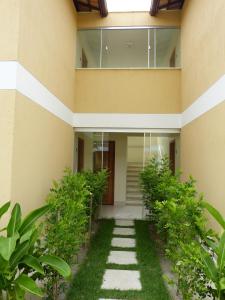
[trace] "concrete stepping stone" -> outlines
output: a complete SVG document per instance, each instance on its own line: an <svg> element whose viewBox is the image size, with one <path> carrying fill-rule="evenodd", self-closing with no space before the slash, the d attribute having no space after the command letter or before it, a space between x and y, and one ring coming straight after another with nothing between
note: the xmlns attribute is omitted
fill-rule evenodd
<svg viewBox="0 0 225 300"><path fill-rule="evenodd" d="M115 223L116 226L134 226L134 221L132 220L116 220Z"/></svg>
<svg viewBox="0 0 225 300"><path fill-rule="evenodd" d="M110 253L107 262L109 265L110 263L113 264L124 265L137 264L136 252L132 251L110 251Z"/></svg>
<svg viewBox="0 0 225 300"><path fill-rule="evenodd" d="M103 298L105 299L101 298L98 300L126 300L124 299L107 299Z"/></svg>
<svg viewBox="0 0 225 300"><path fill-rule="evenodd" d="M136 247L136 240L131 238L113 238L111 244L112 247L117 247L128 248L132 248Z"/></svg>
<svg viewBox="0 0 225 300"><path fill-rule="evenodd" d="M135 230L134 228L118 227L119 228L114 228L113 233L115 235L125 235L123 236L131 235L135 235Z"/></svg>
<svg viewBox="0 0 225 300"><path fill-rule="evenodd" d="M134 290L141 290L142 288L140 280L140 272L138 271L124 270L114 270L108 269L110 270L106 270L103 278L103 282L101 288L101 289L110 290L119 290L123 291Z"/></svg>

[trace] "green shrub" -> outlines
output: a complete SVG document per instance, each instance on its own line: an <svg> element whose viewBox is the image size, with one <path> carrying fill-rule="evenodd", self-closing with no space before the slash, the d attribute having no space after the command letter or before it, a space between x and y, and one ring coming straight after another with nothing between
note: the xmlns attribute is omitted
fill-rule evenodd
<svg viewBox="0 0 225 300"><path fill-rule="evenodd" d="M83 242L86 234L88 221L87 208L89 205L91 195L86 183L85 176L81 174L74 174L71 170L67 169L62 179L58 182L54 182L53 186L47 198L47 202L50 208L46 219L45 242L44 248L47 248L47 253L60 256L71 265ZM62 291L64 285L59 275L55 272L49 271L46 288L47 288L48 299L57 299L58 294Z"/></svg>
<svg viewBox="0 0 225 300"><path fill-rule="evenodd" d="M108 174L106 170L101 170L103 171L95 172L89 171L83 172L83 174L85 178L87 186L92 195L92 214L95 215L97 209L100 204L104 193L106 189L106 186Z"/></svg>
<svg viewBox="0 0 225 300"><path fill-rule="evenodd" d="M165 250L166 254L173 263L173 270L177 273L178 281L178 287L182 294L185 300L191 299L195 296L203 298L207 295L212 295L212 291L210 284L210 280L206 274L200 255L202 252L199 245L198 240L208 241L208 236L216 237L212 230L206 230L206 220L204 216L204 204L203 197L197 195L197 191L194 180L190 177L188 181L182 183L179 179L179 174L174 176L170 170L168 158L164 157L160 162L154 157L145 168L141 174L141 183L146 207L154 222L158 231L165 242Z"/></svg>
<svg viewBox="0 0 225 300"><path fill-rule="evenodd" d="M143 197L145 205L153 221L157 219L155 215L155 201L165 201L165 193L162 185L168 186L173 178L177 178L174 176L172 176L172 173L169 167L169 162L167 157L165 157L161 160L159 160L154 156L145 167L143 171L140 174L140 180ZM161 185L161 188L158 187Z"/></svg>
<svg viewBox="0 0 225 300"><path fill-rule="evenodd" d="M70 267L61 259L59 257L47 255L40 255L38 251L37 244L39 237L39 231L36 222L43 215L48 212L49 206L42 207L33 211L26 217L22 219L20 204L15 204L15 205L11 213L11 217L6 228L1 229L0 232L4 232L6 234L0 236L0 299L3 299L3 290L6 294L8 300L25 299L26 292L31 293L42 298L44 295L42 289L37 286L35 282L37 278L45 278L47 268L55 271L55 273L68 278L71 274ZM9 202L0 207L0 219L8 210L10 206Z"/></svg>

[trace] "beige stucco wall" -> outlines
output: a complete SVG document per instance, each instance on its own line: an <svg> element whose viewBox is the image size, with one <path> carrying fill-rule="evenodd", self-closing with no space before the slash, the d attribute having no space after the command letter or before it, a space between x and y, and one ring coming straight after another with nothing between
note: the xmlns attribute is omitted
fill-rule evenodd
<svg viewBox="0 0 225 300"><path fill-rule="evenodd" d="M183 178L187 179L190 174L197 180L197 185L199 192L203 192L206 199L219 209L221 213L225 216L225 208L224 204L225 194L225 186L224 182L225 174L225 159L224 155L225 151L225 134L224 125L225 103L223 103L202 116L183 128L181 134L181 166L183 173Z"/></svg>
<svg viewBox="0 0 225 300"><path fill-rule="evenodd" d="M24 210L28 211L38 206L43 203L51 185L53 179L59 179L62 175L65 167L72 167L73 157L73 131L72 127L51 114L19 93L16 94L15 114L15 124L13 150L12 171L12 194L11 198L15 201L20 202Z"/></svg>
<svg viewBox="0 0 225 300"><path fill-rule="evenodd" d="M182 45L181 49L182 57L182 103L183 111L200 96L216 81L223 75L225 74L225 61L224 57L225 49L225 33L224 35L225 21L224 15L225 7L225 0L219 0L215 1L209 0L203 0L204 4L202 6L202 1L196 0L186 0L183 10L181 30L182 34L181 35Z"/></svg>
<svg viewBox="0 0 225 300"><path fill-rule="evenodd" d="M225 7L225 2L221 0L215 2L210 0L205 0L203 5L199 0L186 0L183 11L182 22L182 63L183 67L182 71L181 80L182 108L185 109L207 90L215 82L225 73L225 62L224 58L225 48L225 37L224 33L225 23L224 15ZM183 178L186 179L191 173L197 181L198 191L204 193L207 200L220 210L225 217L225 208L224 204L225 194L225 187L224 183L225 171L225 160L224 156L225 150L225 137L224 126L225 104L224 102L195 120L183 128L181 134L181 168L183 172ZM216 228L215 221L212 225Z"/></svg>
<svg viewBox="0 0 225 300"><path fill-rule="evenodd" d="M72 167L73 163L73 146L74 135L72 127L67 124L27 98L15 91L2 91L0 93L0 133L1 137L0 158L1 167L0 174L0 205L7 200L20 202L25 213L43 204L53 179L61 178L65 166ZM74 109L75 91L75 73L74 69L76 42L76 15L72 0L38 0L2 0L0 4L0 32L1 36L0 47L0 60L17 60L38 80L52 93L60 100L70 108Z"/></svg>
<svg viewBox="0 0 225 300"><path fill-rule="evenodd" d="M90 70L84 69L82 70L77 70L76 79L76 91L75 112L102 113L180 113L180 70Z"/></svg>
<svg viewBox="0 0 225 300"><path fill-rule="evenodd" d="M0 91L0 108L1 106L0 115L0 134L1 138L0 157L0 187L1 185L0 192L0 206L5 202L11 199L11 182L12 160L12 154L13 138L14 126L15 104L15 91Z"/></svg>
<svg viewBox="0 0 225 300"><path fill-rule="evenodd" d="M105 18L100 17L99 13L78 13L78 29L85 28L103 27L114 26L146 26L150 25L159 26L179 26L181 19L181 13L178 11L163 12L162 10L156 17L151 17L148 12L144 12L136 13L138 12L128 13L111 13Z"/></svg>
<svg viewBox="0 0 225 300"><path fill-rule="evenodd" d="M3 60L17 60L19 29L19 15L20 1L16 0L1 0L0 3L0 57L0 61Z"/></svg>
<svg viewBox="0 0 225 300"><path fill-rule="evenodd" d="M74 73L76 42L75 44L76 28L76 17L74 5L72 0L37 0L21 0L20 15L19 42L18 56L21 63L26 68L57 97L69 107L72 109L74 108L75 89L75 71Z"/></svg>

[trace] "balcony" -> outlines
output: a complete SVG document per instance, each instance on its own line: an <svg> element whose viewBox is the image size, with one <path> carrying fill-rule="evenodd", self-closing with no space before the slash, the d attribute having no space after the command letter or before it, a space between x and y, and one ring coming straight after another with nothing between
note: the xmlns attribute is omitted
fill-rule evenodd
<svg viewBox="0 0 225 300"><path fill-rule="evenodd" d="M134 69L169 68L181 68L180 49L180 29L176 27L122 27L110 27L112 28L89 29L79 30L77 36L77 45L76 68L113 69L123 69L130 68Z"/></svg>

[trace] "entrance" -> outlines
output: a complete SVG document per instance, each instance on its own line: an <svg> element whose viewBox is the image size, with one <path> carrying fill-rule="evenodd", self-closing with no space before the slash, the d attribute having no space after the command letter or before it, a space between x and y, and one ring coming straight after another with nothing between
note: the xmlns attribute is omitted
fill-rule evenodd
<svg viewBox="0 0 225 300"><path fill-rule="evenodd" d="M96 149L93 154L93 170L95 171L99 171L105 168L108 172L108 181L106 190L105 194L103 198L103 204L106 205L113 205L114 203L114 189L115 167L115 141L104 141L103 144L103 148L102 145L98 145L99 142L94 142L94 149Z"/></svg>

